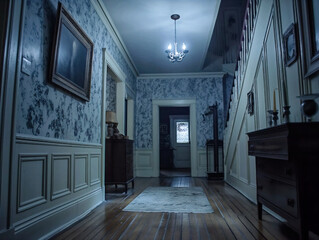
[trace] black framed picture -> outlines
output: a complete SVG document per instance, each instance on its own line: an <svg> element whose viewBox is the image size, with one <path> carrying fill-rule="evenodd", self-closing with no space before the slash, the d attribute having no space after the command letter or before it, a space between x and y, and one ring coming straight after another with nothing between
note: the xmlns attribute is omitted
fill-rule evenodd
<svg viewBox="0 0 319 240"><path fill-rule="evenodd" d="M51 74L50 78L51 82L86 101L89 101L90 97L91 77L93 53L93 43L86 34L66 10L59 1L58 8L57 20L53 44L50 74Z"/></svg>
<svg viewBox="0 0 319 240"><path fill-rule="evenodd" d="M283 40L284 54L285 64L286 66L290 66L297 58L297 49L296 38L295 25L293 24L292 23L283 35Z"/></svg>
<svg viewBox="0 0 319 240"><path fill-rule="evenodd" d="M302 28L301 34L303 37L305 61L306 65L305 78L310 76L319 70L319 14L318 16L319 0L305 0L299 2L301 9L299 16L301 19L303 30Z"/></svg>
<svg viewBox="0 0 319 240"><path fill-rule="evenodd" d="M254 96L253 91L249 91L247 94L247 108L248 114L253 115L254 113Z"/></svg>

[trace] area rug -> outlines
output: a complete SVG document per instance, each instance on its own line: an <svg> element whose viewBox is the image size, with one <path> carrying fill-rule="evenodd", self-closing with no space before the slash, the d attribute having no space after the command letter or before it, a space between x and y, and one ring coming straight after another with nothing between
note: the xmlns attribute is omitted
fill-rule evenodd
<svg viewBox="0 0 319 240"><path fill-rule="evenodd" d="M212 213L213 210L206 196L201 187L148 187L139 195L126 207L123 209L124 211L141 212L163 212L186 213Z"/></svg>

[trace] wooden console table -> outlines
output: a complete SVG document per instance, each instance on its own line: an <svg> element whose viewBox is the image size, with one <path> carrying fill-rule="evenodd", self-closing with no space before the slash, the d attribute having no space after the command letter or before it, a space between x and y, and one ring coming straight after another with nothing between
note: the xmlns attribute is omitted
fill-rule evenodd
<svg viewBox="0 0 319 240"><path fill-rule="evenodd" d="M249 155L256 156L257 197L258 209L258 216L261 221L262 217L262 206L263 204L287 220L288 225L294 228L299 233L300 239L308 239L308 231L311 230L318 235L319 223L319 122L311 123L290 123L249 133L248 151Z"/></svg>
<svg viewBox="0 0 319 240"><path fill-rule="evenodd" d="M105 156L105 185L115 185L116 188L118 184L119 185L125 185L125 193L127 193L128 185L130 183L132 183L132 188L134 188L133 165L133 140L123 139L106 139Z"/></svg>

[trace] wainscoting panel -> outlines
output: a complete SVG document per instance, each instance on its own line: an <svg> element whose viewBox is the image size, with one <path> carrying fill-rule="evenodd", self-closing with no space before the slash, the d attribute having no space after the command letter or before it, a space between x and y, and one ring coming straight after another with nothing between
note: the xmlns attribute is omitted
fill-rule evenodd
<svg viewBox="0 0 319 240"><path fill-rule="evenodd" d="M100 155L90 155L90 184L91 186L97 184L99 184L101 180L101 173L100 169L101 170L99 166L101 165L100 162Z"/></svg>
<svg viewBox="0 0 319 240"><path fill-rule="evenodd" d="M74 192L78 191L84 188L88 187L88 156L87 154L81 155L75 155L74 160Z"/></svg>
<svg viewBox="0 0 319 240"><path fill-rule="evenodd" d="M135 168L136 176L139 177L152 177L153 175L153 167L152 154L152 150L136 149L135 154Z"/></svg>
<svg viewBox="0 0 319 240"><path fill-rule="evenodd" d="M20 212L39 205L45 203L47 200L47 163L48 155L36 154L19 154L19 164L18 187L18 204L17 208L18 212Z"/></svg>
<svg viewBox="0 0 319 240"><path fill-rule="evenodd" d="M13 159L11 176L17 176L12 178L12 187L11 204L15 207L10 208L11 224L15 233L23 239L34 238L36 235L40 237L48 233L52 233L70 224L76 219L77 220L87 213L104 200L101 177L102 173L102 167L101 156L102 148L101 144L94 144L69 141L24 135L17 135Z"/></svg>
<svg viewBox="0 0 319 240"><path fill-rule="evenodd" d="M138 149L136 149L135 154L135 168L136 176L139 177L154 177L154 166L153 160L152 158L153 154L152 150ZM196 165L195 163L196 171L196 175L192 176L194 177L206 177L207 168L206 165L206 149L204 148L198 148L198 150L196 153ZM221 154L222 156L222 151Z"/></svg>
<svg viewBox="0 0 319 240"><path fill-rule="evenodd" d="M51 183L51 199L53 200L57 198L62 197L66 195L71 193L71 154L61 155L52 154L52 161L51 174L52 178Z"/></svg>
<svg viewBox="0 0 319 240"><path fill-rule="evenodd" d="M200 148L199 150L198 148L197 154L198 158L197 156L198 162L198 172L197 170L198 177L206 177L207 175L207 164L206 149L204 148Z"/></svg>

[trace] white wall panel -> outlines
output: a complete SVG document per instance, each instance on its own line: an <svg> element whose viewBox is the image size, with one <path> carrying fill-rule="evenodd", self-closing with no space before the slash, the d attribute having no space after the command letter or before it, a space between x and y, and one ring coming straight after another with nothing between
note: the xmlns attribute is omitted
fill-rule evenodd
<svg viewBox="0 0 319 240"><path fill-rule="evenodd" d="M86 154L76 155L74 157L74 192L78 191L87 187L88 187L88 155Z"/></svg>
<svg viewBox="0 0 319 240"><path fill-rule="evenodd" d="M16 146L14 152L12 167L12 176L17 176L12 178L12 186L17 186L16 188L12 188L11 203L14 207L10 209L11 223L13 231L21 239L28 239L28 236L40 236L60 229L86 214L98 204L104 200L102 185L104 185L101 180L102 168L101 156L102 148L101 144L94 144L63 140L45 138L19 134L16 137ZM80 210L78 206L82 206Z"/></svg>
<svg viewBox="0 0 319 240"><path fill-rule="evenodd" d="M52 156L51 178L52 176L51 183L51 198L52 200L66 195L71 193L71 154L62 155L58 155L54 154Z"/></svg>
<svg viewBox="0 0 319 240"><path fill-rule="evenodd" d="M19 157L18 195L18 212L37 206L46 202L47 198L47 163L48 155L40 155L36 154L32 155L26 154L20 154Z"/></svg>
<svg viewBox="0 0 319 240"><path fill-rule="evenodd" d="M101 173L100 168L100 155L90 155L90 185L94 185L100 183L101 179L100 174Z"/></svg>

